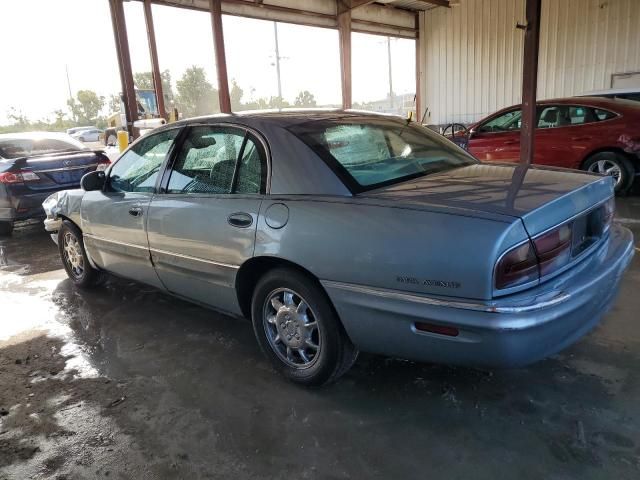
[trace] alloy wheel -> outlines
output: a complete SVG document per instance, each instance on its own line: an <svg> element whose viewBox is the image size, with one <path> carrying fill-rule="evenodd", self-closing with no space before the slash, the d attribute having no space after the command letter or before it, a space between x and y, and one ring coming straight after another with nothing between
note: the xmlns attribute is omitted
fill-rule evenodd
<svg viewBox="0 0 640 480"><path fill-rule="evenodd" d="M84 272L84 258L82 252L82 248L76 236L69 232L65 232L63 240L63 245L64 261L68 266L70 271L75 278L81 278Z"/></svg>
<svg viewBox="0 0 640 480"><path fill-rule="evenodd" d="M611 160L598 160L589 166L588 169L589 172L598 173L605 175L609 175L613 177L615 182L616 188L620 183L622 179L621 169L619 165L615 162Z"/></svg>
<svg viewBox="0 0 640 480"><path fill-rule="evenodd" d="M280 359L289 366L300 369L312 366L317 360L322 347L319 327L316 314L302 296L290 289L281 288L273 291L266 297L263 309L263 323L267 339L270 346Z"/></svg>

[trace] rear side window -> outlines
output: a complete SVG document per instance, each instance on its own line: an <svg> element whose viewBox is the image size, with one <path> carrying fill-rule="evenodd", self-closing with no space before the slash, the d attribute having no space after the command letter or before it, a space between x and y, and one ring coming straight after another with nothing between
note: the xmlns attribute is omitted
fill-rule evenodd
<svg viewBox="0 0 640 480"><path fill-rule="evenodd" d="M266 157L262 148L253 136L240 128L217 126L200 126L191 128L178 153L168 183L168 193L228 194L233 193L256 194L262 192L266 177L265 173Z"/></svg>
<svg viewBox="0 0 640 480"><path fill-rule="evenodd" d="M597 118L599 121L608 120L613 118L617 115L612 112L600 109L594 109L595 114Z"/></svg>
<svg viewBox="0 0 640 480"><path fill-rule="evenodd" d="M153 192L159 171L180 129L175 128L155 134L143 137L114 164L109 175L109 186L112 191L125 192Z"/></svg>

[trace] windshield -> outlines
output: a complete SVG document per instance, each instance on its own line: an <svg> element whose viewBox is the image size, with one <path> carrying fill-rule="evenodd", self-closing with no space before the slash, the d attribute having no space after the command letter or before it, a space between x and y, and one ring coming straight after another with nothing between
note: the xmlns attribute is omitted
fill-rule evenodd
<svg viewBox="0 0 640 480"><path fill-rule="evenodd" d="M478 163L475 159L443 137L428 129L399 119L372 117L355 120L351 118L343 119L315 120L291 127L290 130L326 161L352 192L356 193L430 174L436 173L471 164Z"/></svg>
<svg viewBox="0 0 640 480"><path fill-rule="evenodd" d="M51 138L10 138L0 139L0 158L7 159L13 159L21 157L39 155L67 151L83 151L89 149L82 144L70 137L65 139Z"/></svg>

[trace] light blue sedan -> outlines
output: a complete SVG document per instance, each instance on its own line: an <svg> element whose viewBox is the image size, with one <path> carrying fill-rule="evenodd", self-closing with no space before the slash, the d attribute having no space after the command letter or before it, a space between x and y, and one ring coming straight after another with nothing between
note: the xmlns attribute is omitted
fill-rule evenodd
<svg viewBox="0 0 640 480"><path fill-rule="evenodd" d="M95 286L104 271L143 282L175 295L252 321L257 341L276 369L295 382L316 386L336 379L351 367L359 350L425 361L491 367L512 367L528 364L562 349L588 332L611 306L622 275L634 252L631 231L611 222L615 211L612 178L557 169L481 163L436 133L396 117L340 111L308 111L214 116L187 120L162 127L136 141L106 172L93 172L82 178L83 189L55 194L45 201L46 227L53 235L70 279L79 287Z"/></svg>

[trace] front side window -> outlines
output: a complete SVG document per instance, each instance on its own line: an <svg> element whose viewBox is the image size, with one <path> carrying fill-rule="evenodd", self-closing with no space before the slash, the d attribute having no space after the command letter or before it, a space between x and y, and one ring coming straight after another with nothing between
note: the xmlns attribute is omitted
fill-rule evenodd
<svg viewBox="0 0 640 480"><path fill-rule="evenodd" d="M175 128L155 134L143 137L114 164L109 175L109 184L110 190L120 192L154 192L156 180L161 167L180 129Z"/></svg>
<svg viewBox="0 0 640 480"><path fill-rule="evenodd" d="M352 191L358 192L475 163L477 161L443 137L423 127L400 120L373 117L355 121L351 119L339 119L317 120L289 127L290 131L296 135L329 164Z"/></svg>
<svg viewBox="0 0 640 480"><path fill-rule="evenodd" d="M478 128L478 132L488 133L516 131L520 130L521 126L521 109L513 110L498 116L490 120Z"/></svg>
<svg viewBox="0 0 640 480"><path fill-rule="evenodd" d="M234 193L261 193L264 176L265 155L262 149L250 134L239 128L215 126L200 126L191 128L180 149L170 176L167 193L229 194Z"/></svg>

